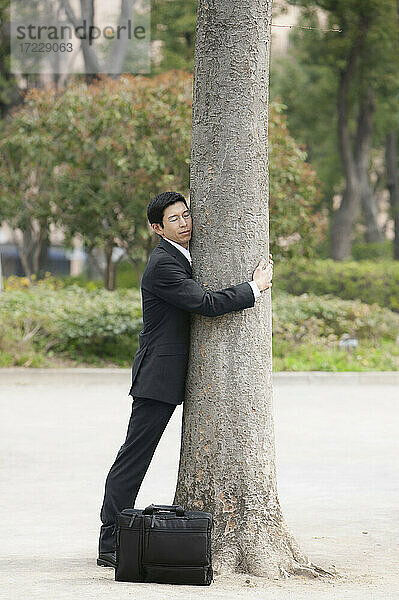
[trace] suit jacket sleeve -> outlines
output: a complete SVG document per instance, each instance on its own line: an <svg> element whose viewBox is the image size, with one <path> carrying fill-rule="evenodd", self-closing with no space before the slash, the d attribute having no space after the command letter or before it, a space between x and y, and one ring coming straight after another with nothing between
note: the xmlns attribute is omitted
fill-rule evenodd
<svg viewBox="0 0 399 600"><path fill-rule="evenodd" d="M188 275L184 268L175 261L164 260L157 263L154 267L151 278L150 291L163 300L187 312L196 313L206 316L217 316L255 306L255 299L251 286L246 282L218 291L206 291Z"/></svg>

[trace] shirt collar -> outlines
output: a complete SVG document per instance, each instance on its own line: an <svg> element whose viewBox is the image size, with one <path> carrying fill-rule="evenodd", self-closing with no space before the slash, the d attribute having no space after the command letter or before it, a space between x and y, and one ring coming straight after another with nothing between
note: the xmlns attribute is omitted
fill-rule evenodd
<svg viewBox="0 0 399 600"><path fill-rule="evenodd" d="M189 249L184 248L183 246L169 239L164 237L163 239L171 244L175 247L186 257L190 264L191 266L192 262L191 256L189 250Z"/></svg>

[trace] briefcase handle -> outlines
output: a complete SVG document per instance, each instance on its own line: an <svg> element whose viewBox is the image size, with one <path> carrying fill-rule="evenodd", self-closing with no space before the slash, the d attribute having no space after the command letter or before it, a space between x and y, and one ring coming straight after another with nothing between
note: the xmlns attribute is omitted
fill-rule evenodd
<svg viewBox="0 0 399 600"><path fill-rule="evenodd" d="M160 511L175 512L177 516L184 516L185 512L184 508L182 506L178 505L155 505L151 504L144 509L143 514L150 515L154 513L156 511Z"/></svg>

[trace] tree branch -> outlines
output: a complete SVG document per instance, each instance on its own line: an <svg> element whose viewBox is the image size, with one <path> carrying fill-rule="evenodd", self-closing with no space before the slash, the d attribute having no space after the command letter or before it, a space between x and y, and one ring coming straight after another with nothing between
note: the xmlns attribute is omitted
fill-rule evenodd
<svg viewBox="0 0 399 600"><path fill-rule="evenodd" d="M107 72L111 73L115 76L119 75L122 71L123 64L127 53L128 45L130 40L128 39L127 30L125 30L123 35L121 34L120 39L114 39L112 51L107 64ZM121 26L126 26L129 19L133 22L133 10L137 0L121 0L121 5L120 16L117 24ZM132 22L132 27L134 26Z"/></svg>
<svg viewBox="0 0 399 600"><path fill-rule="evenodd" d="M61 0L61 4L66 13L67 17L76 28L79 24L79 22L77 19L69 2L69 0Z"/></svg>
<svg viewBox="0 0 399 600"><path fill-rule="evenodd" d="M68 0L61 0L62 5L66 13L68 18L72 23L75 28L80 25L82 25L84 20L86 20L87 28L94 25L94 0L80 0L81 6L81 22L76 16ZM94 74L102 72L100 64L90 36L87 36L83 39L81 39L81 43L84 59L86 72L89 74Z"/></svg>

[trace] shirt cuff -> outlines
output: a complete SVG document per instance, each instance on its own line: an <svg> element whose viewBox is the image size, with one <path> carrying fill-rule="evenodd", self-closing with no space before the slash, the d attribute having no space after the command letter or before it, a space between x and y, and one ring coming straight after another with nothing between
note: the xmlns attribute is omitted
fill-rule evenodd
<svg viewBox="0 0 399 600"><path fill-rule="evenodd" d="M249 282L248 282L253 292L255 301L261 296L261 293L258 286L254 280Z"/></svg>

